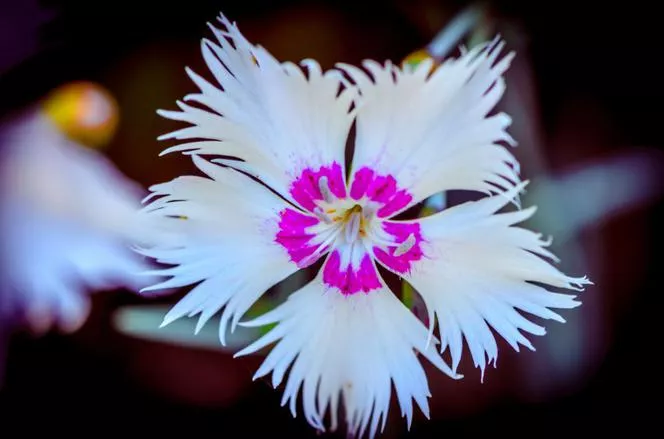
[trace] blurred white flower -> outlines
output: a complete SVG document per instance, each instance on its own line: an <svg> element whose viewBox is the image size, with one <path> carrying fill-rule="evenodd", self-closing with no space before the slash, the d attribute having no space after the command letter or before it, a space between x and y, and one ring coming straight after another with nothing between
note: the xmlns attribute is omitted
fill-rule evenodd
<svg viewBox="0 0 664 439"><path fill-rule="evenodd" d="M547 319L564 320L549 308L577 307L575 296L550 292L544 286L580 290L588 279L565 276L545 259L555 259L539 234L514 226L533 215L534 208L498 214L523 188L515 157L500 143L515 144L506 130L512 120L504 113L489 115L505 90L503 76L513 55L499 57L504 44L498 40L474 48L433 68L430 58L409 69L367 61L363 70L346 64L325 73L314 60L303 61L304 71L293 63L279 63L264 48L250 44L234 25L221 16L222 30L213 29L218 41L202 41L203 56L221 89L189 70L188 74L202 91L184 98L208 109L178 102L181 111L161 111L162 115L191 125L162 137L188 141L164 152L185 151L206 177L186 176L152 187L154 199L145 209L146 215L176 223L183 233L181 243L147 248L145 253L172 267L154 272L171 277L148 290L199 284L166 315L164 325L183 316L201 313L198 328L223 307L219 334L223 344L228 323L233 330L250 307L274 284L321 259L325 260L318 276L277 308L244 325L276 324L275 328L237 355L249 354L277 342L255 376L271 374L276 387L290 368L283 398L294 413L301 388L305 418L322 431L327 414L334 429L340 400L344 404L349 435L374 435L385 423L393 384L401 410L410 425L414 401L428 416L428 383L416 351L445 373L456 378L464 337L476 366L482 370L497 358L497 347L491 327L516 349L521 345L534 348L521 331L541 336L545 330L519 314L519 310ZM393 218L435 193L453 189L476 190L492 196L448 209L420 220L397 220ZM410 281L428 306L428 329L390 291L377 271L376 263ZM345 170L346 140L353 121L357 129L351 169ZM451 351L452 367L445 364L433 345ZM432 335L437 320L441 343ZM198 155L216 156L211 163Z"/></svg>
<svg viewBox="0 0 664 439"><path fill-rule="evenodd" d="M9 319L11 315L24 317L35 330L44 330L56 322L63 330L76 330L85 320L89 311L88 291L123 286L138 290L147 280L139 274L149 267L143 259L130 249L130 245L149 239L151 232L136 213L140 206L141 188L121 174L102 154L80 144L103 144L109 139L117 122L117 110L113 101L100 87L90 83L73 83L56 90L38 107L4 124L2 131L0 165L0 268L2 272L0 287L0 318Z"/></svg>

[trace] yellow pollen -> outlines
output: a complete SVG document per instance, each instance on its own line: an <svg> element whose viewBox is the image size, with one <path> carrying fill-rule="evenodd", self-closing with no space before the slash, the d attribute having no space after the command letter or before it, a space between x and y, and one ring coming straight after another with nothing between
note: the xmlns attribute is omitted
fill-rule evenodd
<svg viewBox="0 0 664 439"><path fill-rule="evenodd" d="M346 210L343 214L341 218L343 222L347 222L351 217L352 215L356 213L361 214L362 210L361 206L360 206L356 204L351 208Z"/></svg>
<svg viewBox="0 0 664 439"><path fill-rule="evenodd" d="M362 207L356 204L352 208L348 209L344 212L342 216L334 217L335 221L341 220L344 224L344 226L348 225L353 217L353 216L357 216L359 219L359 226L357 234L361 237L366 237L366 229L368 221L362 213Z"/></svg>

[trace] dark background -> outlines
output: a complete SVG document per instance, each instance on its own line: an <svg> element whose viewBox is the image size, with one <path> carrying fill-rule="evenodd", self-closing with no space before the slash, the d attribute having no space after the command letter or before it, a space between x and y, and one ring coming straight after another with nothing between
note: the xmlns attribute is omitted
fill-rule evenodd
<svg viewBox="0 0 664 439"><path fill-rule="evenodd" d="M204 24L222 11L235 22L250 40L264 45L280 59L317 58L325 68L337 61L356 63L365 58L399 60L428 42L440 26L467 3L458 1L350 1L328 2L278 1L73 1L15 2L0 0L0 115L8 116L30 104L58 84L77 79L96 80L110 89L119 100L123 125L108 153L125 173L145 186L177 175L186 166L176 157L155 159L162 146L153 139L173 126L155 117L155 108L173 108L173 101L194 88L183 73L184 64L204 72L199 50L199 38L210 36ZM228 369L229 356L210 350L181 348L128 338L115 332L110 323L113 308L142 300L124 292L107 292L97 295L92 317L80 332L69 337L54 333L38 338L18 329L11 339L4 389L0 390L0 438L39 434L96 435L176 435L316 437L303 418L294 419L278 404L281 396L265 382L249 383L256 361L236 360L237 366ZM409 437L506 435L550 437L611 434L619 431L640 436L656 431L662 395L659 350L661 346L660 311L662 207L651 204L615 218L580 236L580 241L602 240L603 274L588 273L601 288L588 288L584 307L592 305L594 295L603 293L607 346L596 366L577 385L541 398L523 398L497 390L519 380L511 374L505 382L496 371L488 370L490 383L480 386L465 384L468 379L479 381L467 362L465 383L433 391L433 420L417 415ZM553 172L568 165L642 147L662 150L662 17L649 2L602 2L595 6L564 0L555 2L489 2L498 31L520 43L533 75L546 168ZM392 407L389 438L405 434L405 425ZM501 344L501 354L507 362L521 361ZM436 407L434 401L448 399L450 408ZM454 410L454 398L464 399L462 409ZM575 140L561 146L561 132Z"/></svg>

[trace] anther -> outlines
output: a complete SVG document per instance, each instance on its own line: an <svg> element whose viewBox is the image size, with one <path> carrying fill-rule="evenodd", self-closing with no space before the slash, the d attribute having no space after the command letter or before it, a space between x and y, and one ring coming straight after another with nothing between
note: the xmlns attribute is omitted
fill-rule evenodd
<svg viewBox="0 0 664 439"><path fill-rule="evenodd" d="M327 224L332 224L335 220L329 215L320 207L315 207L313 211L317 216L318 218Z"/></svg>
<svg viewBox="0 0 664 439"><path fill-rule="evenodd" d="M394 251L393 256L398 257L406 253L412 249L416 242L416 238L414 234L411 233L407 238L407 239L402 242Z"/></svg>
<svg viewBox="0 0 664 439"><path fill-rule="evenodd" d="M323 176L319 178L318 182L318 186L322 196L325 202L330 203L332 203L334 198L333 195L330 190L328 183L328 178L325 176Z"/></svg>

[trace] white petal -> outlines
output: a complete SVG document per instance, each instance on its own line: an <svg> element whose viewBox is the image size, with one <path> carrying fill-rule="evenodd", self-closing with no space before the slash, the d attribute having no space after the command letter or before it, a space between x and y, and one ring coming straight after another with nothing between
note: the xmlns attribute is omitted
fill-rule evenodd
<svg viewBox="0 0 664 439"><path fill-rule="evenodd" d="M151 272L158 275L169 276L169 279L145 289L147 291L198 284L165 316L164 325L186 315L201 314L197 331L213 315L223 307L219 334L223 344L226 329L229 319L233 330L241 317L266 290L298 269L284 248L275 242L280 211L290 205L263 186L231 168L214 165L194 155L194 163L210 177L184 176L150 188L157 198L144 208L144 215L161 219L175 239L142 250L143 253L173 267Z"/></svg>
<svg viewBox="0 0 664 439"><path fill-rule="evenodd" d="M307 73L292 63L281 64L263 48L249 43L234 25L221 15L222 30L211 27L217 38L215 42L203 39L202 46L203 57L219 85L214 85L188 69L190 76L200 89L200 93L187 96L186 100L196 102L208 108L204 110L178 101L179 111L160 111L162 116L191 124L191 126L161 137L188 140L203 139L207 140L181 144L166 150L237 157L244 161L220 159L226 163L257 177L287 198L292 180L305 168L317 168L337 162L343 166L346 137L353 119L349 111L355 89L347 89L339 94L343 78L339 71L322 72L319 65L313 60L302 61Z"/></svg>
<svg viewBox="0 0 664 439"><path fill-rule="evenodd" d="M244 355L255 352L272 343L278 341L257 372L255 378L273 372L273 385L279 385L287 369L291 367L281 403L288 403L295 417L298 395L301 389L304 414L309 423L320 430L324 429L324 420L329 408L332 429L336 428L337 413L340 393L345 408L347 428L350 435L362 436L366 431L371 438L385 424L391 396L391 383L393 383L402 413L410 424L413 412L413 399L427 417L429 391L426 377L415 350L419 352L443 372L459 379L442 360L433 345L426 346L427 329L387 288L345 296L333 290L326 290L319 277L291 296L284 304L247 325L278 323L270 332L236 355Z"/></svg>
<svg viewBox="0 0 664 439"><path fill-rule="evenodd" d="M364 64L370 76L359 69L344 65L338 66L352 78L359 88L356 143L352 169L353 173L367 167L382 175L394 176L400 189L405 189L414 196L409 206L435 193L446 190L458 189L494 192L499 188L510 188L519 181L517 161L501 143L515 144L506 130L512 120L505 114L488 115L502 95L505 87L502 77L512 58L511 53L496 61L503 46L502 42L495 41L489 45L479 46L457 59L449 59L431 73L431 63L421 63L417 69L400 69L387 63L384 67L370 61Z"/></svg>
<svg viewBox="0 0 664 439"><path fill-rule="evenodd" d="M425 258L413 263L412 271L404 276L420 293L430 311L434 311L438 320L442 348L450 347L454 369L459 365L462 348L462 335L466 341L474 362L483 372L486 365L497 360L497 347L490 327L498 333L517 351L520 345L535 349L521 331L536 335L544 335L545 329L533 323L516 310L524 312L546 319L565 320L550 308L573 308L579 305L574 295L555 293L533 283L580 291L589 281L585 278L568 277L540 256L553 257L544 247L550 244L538 234L513 225L532 216L534 209L504 213L496 213L517 195L521 185L506 193L463 204L420 220Z"/></svg>

